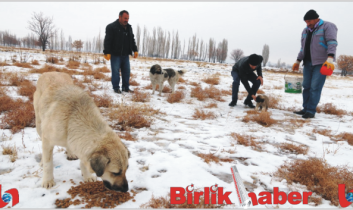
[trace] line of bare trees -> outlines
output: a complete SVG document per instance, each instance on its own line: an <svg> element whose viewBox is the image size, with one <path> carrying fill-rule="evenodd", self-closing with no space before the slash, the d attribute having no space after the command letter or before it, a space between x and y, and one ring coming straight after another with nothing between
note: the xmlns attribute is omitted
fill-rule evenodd
<svg viewBox="0 0 353 210"><path fill-rule="evenodd" d="M160 27L154 27L151 33L145 25L142 30L138 24L135 33L135 40L141 56L191 60L198 61L220 62L221 63L225 62L228 52L228 42L226 38L217 44L214 38L210 38L208 42L198 38L196 34L187 40L180 38L178 30L172 32L164 30ZM75 49L77 51L86 52L101 53L103 50L103 45L104 37L100 33L91 39L85 41L79 40L73 40L71 36L65 37L63 30L56 28L53 21L53 17L45 17L41 11L40 13L33 13L30 21L28 21L28 28L32 33L23 38L17 38L16 35L12 34L8 31L0 32L0 45L5 46L19 46L29 48L39 48L45 51L46 49L57 50L64 50L71 51Z"/></svg>

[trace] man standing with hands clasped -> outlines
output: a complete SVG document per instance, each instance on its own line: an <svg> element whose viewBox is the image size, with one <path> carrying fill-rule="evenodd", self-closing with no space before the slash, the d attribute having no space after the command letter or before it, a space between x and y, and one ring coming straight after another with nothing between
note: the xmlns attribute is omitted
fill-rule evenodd
<svg viewBox="0 0 353 210"><path fill-rule="evenodd" d="M326 75L321 74L320 70L323 65L327 65L327 68L334 70L334 66L333 61L336 54L337 40L337 29L336 25L330 22L319 19L319 16L315 10L309 10L304 17L307 27L303 30L301 38L301 49L298 55L297 60L293 65L292 70L294 71L298 71L300 62L303 60L304 67L303 72L303 110L294 112L294 113L300 115L304 118L314 118L316 112L316 108L320 100L322 89L326 79Z"/></svg>
<svg viewBox="0 0 353 210"><path fill-rule="evenodd" d="M111 66L112 76L111 80L113 88L115 93L121 93L119 85L120 81L119 69L121 69L122 81L122 91L129 92L134 92L129 89L130 69L129 55L132 55L132 52L134 52L134 58L137 58L138 52L131 25L128 24L129 18L129 14L125 9L119 13L119 19L112 23L106 26L106 33L104 41L104 48L103 53L106 60L111 60Z"/></svg>

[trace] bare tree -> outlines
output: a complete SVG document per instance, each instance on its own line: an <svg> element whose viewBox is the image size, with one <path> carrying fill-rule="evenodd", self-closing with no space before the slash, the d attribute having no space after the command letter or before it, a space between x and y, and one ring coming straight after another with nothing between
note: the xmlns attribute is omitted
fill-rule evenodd
<svg viewBox="0 0 353 210"><path fill-rule="evenodd" d="M281 68L282 62L281 64L281 59L279 59L277 63L277 67L276 65L277 68Z"/></svg>
<svg viewBox="0 0 353 210"><path fill-rule="evenodd" d="M235 63L239 61L243 56L244 58L244 54L243 50L239 49L234 49L230 54L231 59L235 61Z"/></svg>
<svg viewBox="0 0 353 210"><path fill-rule="evenodd" d="M211 61L214 57L215 51L214 53L215 45L215 40L212 38L210 38L209 43L209 49L208 54L209 62L211 62Z"/></svg>
<svg viewBox="0 0 353 210"><path fill-rule="evenodd" d="M140 42L141 30L139 25L137 25L136 35L136 39L137 49L140 49Z"/></svg>
<svg viewBox="0 0 353 210"><path fill-rule="evenodd" d="M53 35L54 27L53 18L48 17L44 17L42 12L38 13L36 13L34 12L31 18L31 21L28 21L29 26L28 28L37 35L39 40L41 44L42 50L45 51L47 45L49 40Z"/></svg>
<svg viewBox="0 0 353 210"><path fill-rule="evenodd" d="M218 60L222 63L224 63L227 57L228 51L228 41L226 39L222 39L224 40L220 43L220 60Z"/></svg>
<svg viewBox="0 0 353 210"><path fill-rule="evenodd" d="M349 72L353 72L353 56L344 55L340 55L337 60L337 64L339 69L341 69L341 76L347 76L348 71Z"/></svg>
<svg viewBox="0 0 353 210"><path fill-rule="evenodd" d="M75 50L78 51L78 52L81 51L82 47L83 49L83 42L80 40L76 40L72 43L72 47L77 49Z"/></svg>
<svg viewBox="0 0 353 210"><path fill-rule="evenodd" d="M266 65L269 59L269 47L266 43L263 48L262 54L263 58L263 66L267 66Z"/></svg>

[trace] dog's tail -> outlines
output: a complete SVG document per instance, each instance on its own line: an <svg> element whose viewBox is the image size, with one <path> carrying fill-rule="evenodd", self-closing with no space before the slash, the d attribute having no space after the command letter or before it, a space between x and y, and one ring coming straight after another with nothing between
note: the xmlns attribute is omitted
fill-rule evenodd
<svg viewBox="0 0 353 210"><path fill-rule="evenodd" d="M178 74L181 76L182 76L188 71L184 69L182 70L178 70Z"/></svg>

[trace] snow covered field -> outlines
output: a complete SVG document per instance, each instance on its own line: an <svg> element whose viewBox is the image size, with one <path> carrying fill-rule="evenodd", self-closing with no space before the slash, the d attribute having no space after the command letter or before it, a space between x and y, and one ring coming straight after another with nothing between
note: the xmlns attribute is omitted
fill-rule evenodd
<svg viewBox="0 0 353 210"><path fill-rule="evenodd" d="M200 101L190 95L193 86L188 83L193 82L199 83L203 88L211 86L200 80L216 73L220 75L220 84L214 86L221 90L231 90L232 78L230 73L232 65L226 64L206 64L200 67L195 62L171 61L155 61L151 59L130 59L131 71L140 85L130 89L138 87L144 92L153 92L142 88L150 84L149 69L154 64L159 64L164 68L184 69L189 70L183 78L187 83L178 83L176 87L185 86L184 92L186 96L178 103L170 103L166 100L168 93L152 95L150 102L145 103L164 113L153 116L154 120L150 128L133 129L131 133L138 141L129 141L122 139L130 151L129 168L126 175L129 182L129 189L134 189L139 192L135 197L135 202L130 200L116 208L137 208L150 200L152 196L166 196L172 187L185 187L193 183L196 188L210 187L215 184L224 187L224 191L231 191L230 200L239 208L231 175L230 167L235 164L248 189L256 193L271 190L275 187L296 189L301 192L308 191L305 186L297 185L288 186L285 180L275 179L271 174L286 161L314 157L325 158L328 164L334 166L345 165L353 167L352 157L353 147L345 141L336 142L325 136L313 132L313 129L332 130L335 135L344 132L353 133L352 122L353 115L349 114L341 117L318 112L314 118L309 120L302 126L291 124L291 119L302 119L290 111L270 109L271 117L281 122L268 127L263 126L251 121L247 123L242 120L249 108L245 108L241 99L234 108L228 106L232 96L222 96L224 102L208 99ZM70 161L66 159L65 151L58 147L54 148L54 177L56 184L53 188L48 190L40 187L42 174L42 170L39 164L39 154L41 154L41 142L35 128L26 127L23 131L13 134L7 129L0 130L0 181L2 192L12 188L18 189L20 201L14 208L54 208L56 199L68 198L67 190L73 185L67 180L73 179L76 184L83 180L79 168L79 160ZM320 104L331 103L348 112L353 113L353 78L344 78L332 76L327 79L322 94ZM302 100L301 94L284 93L284 74L264 71L264 86L260 87L266 95L278 98L280 105L286 108L294 107L300 111ZM131 101L132 93L117 94L112 91L110 81L97 80L104 87L92 93L97 95L108 94L115 102L136 103ZM239 144L229 135L233 132L248 137L253 137L263 145L263 150L259 151ZM285 152L277 147L281 143L293 143L297 145L306 145L309 149L307 155L298 155ZM0 67L1 73L16 72L23 74L35 84L40 74L25 74L29 69L11 66ZM213 153L216 157L233 159L233 162L207 163L196 154L206 154ZM212 112L217 116L213 119L201 120L192 117L196 108ZM11 163L9 155L2 155L3 146L17 145L18 159ZM325 199L322 204L316 207L312 205L292 205L287 203L279 208L318 207L324 208L333 207ZM14 98L27 98L19 95L15 86L4 86L8 95ZM41 54L32 54L33 58L39 60L40 65L33 68L41 68L45 63L45 56ZM12 53L0 52L0 61L9 60ZM211 102L217 103L217 108L203 108ZM104 66L104 64L91 65L95 68ZM240 92L245 91L244 87L240 84ZM69 208L79 208L85 205L72 206ZM266 208L259 204L256 208ZM110 69L110 62L105 65ZM268 209L276 206L267 205ZM231 209L235 206L225 206Z"/></svg>

